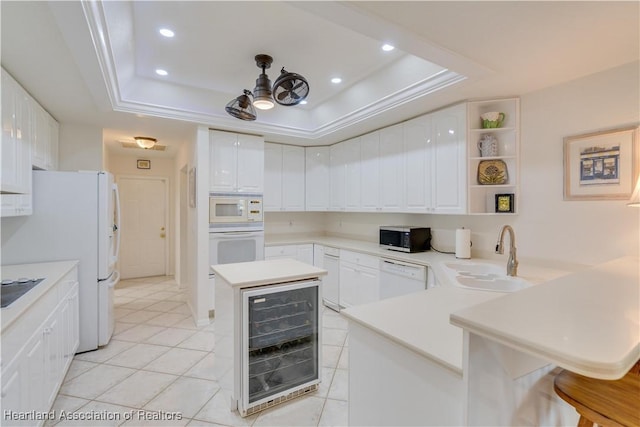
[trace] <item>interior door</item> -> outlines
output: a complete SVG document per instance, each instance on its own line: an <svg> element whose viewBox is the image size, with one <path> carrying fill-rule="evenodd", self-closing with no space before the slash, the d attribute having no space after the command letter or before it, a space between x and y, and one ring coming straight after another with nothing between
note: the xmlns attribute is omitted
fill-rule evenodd
<svg viewBox="0 0 640 427"><path fill-rule="evenodd" d="M121 279L166 275L167 233L167 181L163 178L129 177L118 177L121 209L121 219L120 236L121 240L120 261Z"/></svg>

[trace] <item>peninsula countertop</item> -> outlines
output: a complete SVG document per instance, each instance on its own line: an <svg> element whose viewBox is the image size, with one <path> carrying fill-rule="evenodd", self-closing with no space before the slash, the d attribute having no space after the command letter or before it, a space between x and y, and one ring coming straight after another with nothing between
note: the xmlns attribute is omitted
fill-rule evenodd
<svg viewBox="0 0 640 427"><path fill-rule="evenodd" d="M271 260L247 262L215 265L211 266L212 270L221 277L232 287L242 288L259 286L277 283L289 282L313 278L318 278L327 274L326 270L292 259L277 259Z"/></svg>
<svg viewBox="0 0 640 427"><path fill-rule="evenodd" d="M636 257L624 257L562 277L453 313L451 317L452 324L525 353L545 359L572 372L599 379L617 379L622 377L640 357L640 260Z"/></svg>

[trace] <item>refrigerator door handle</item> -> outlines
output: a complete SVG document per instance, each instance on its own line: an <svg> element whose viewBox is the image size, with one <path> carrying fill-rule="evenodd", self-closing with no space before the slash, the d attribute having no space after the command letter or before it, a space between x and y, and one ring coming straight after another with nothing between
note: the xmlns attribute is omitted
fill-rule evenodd
<svg viewBox="0 0 640 427"><path fill-rule="evenodd" d="M114 182L112 189L114 193L115 215L115 222L113 228L114 229L115 247L114 252L112 256L111 264L114 265L118 262L121 237L119 229L121 217L121 209L120 202L118 185Z"/></svg>

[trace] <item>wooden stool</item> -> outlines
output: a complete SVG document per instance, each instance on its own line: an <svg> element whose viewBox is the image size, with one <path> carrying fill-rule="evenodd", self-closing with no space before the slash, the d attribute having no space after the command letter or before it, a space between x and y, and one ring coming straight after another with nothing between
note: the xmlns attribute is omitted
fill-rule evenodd
<svg viewBox="0 0 640 427"><path fill-rule="evenodd" d="M554 384L554 390L561 398L574 407L580 415L578 427L591 427L594 423L606 427L613 426L617 427L624 426L640 426L640 361L638 361L630 371L622 378L618 380L601 380L587 377L564 370L555 377Z"/></svg>

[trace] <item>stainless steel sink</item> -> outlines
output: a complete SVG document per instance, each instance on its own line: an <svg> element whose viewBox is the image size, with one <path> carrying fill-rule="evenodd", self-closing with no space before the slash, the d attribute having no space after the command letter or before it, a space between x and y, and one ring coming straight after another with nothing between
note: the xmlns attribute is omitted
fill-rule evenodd
<svg viewBox="0 0 640 427"><path fill-rule="evenodd" d="M476 263L463 263L455 262L444 264L450 276L458 286L470 289L499 292L514 292L531 286L531 283L519 277L514 277L506 275L503 267L494 264Z"/></svg>

